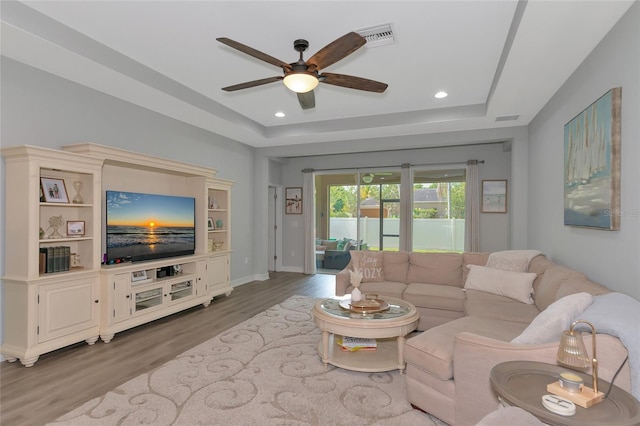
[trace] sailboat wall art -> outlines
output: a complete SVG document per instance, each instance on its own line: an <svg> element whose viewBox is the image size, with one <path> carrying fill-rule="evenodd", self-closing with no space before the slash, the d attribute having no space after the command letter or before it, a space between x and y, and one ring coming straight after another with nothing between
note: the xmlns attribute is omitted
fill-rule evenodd
<svg viewBox="0 0 640 426"><path fill-rule="evenodd" d="M620 230L620 161L621 127L620 121L621 109L621 88L613 88L606 93L566 124L564 130L564 225L607 230Z"/></svg>

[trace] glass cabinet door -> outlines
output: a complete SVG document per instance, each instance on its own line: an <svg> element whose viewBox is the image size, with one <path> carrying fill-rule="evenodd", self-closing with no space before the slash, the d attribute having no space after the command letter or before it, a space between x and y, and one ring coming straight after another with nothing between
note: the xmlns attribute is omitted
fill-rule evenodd
<svg viewBox="0 0 640 426"><path fill-rule="evenodd" d="M192 282L190 279L189 281L178 283L171 285L171 292L170 290L171 298L171 302L186 297L193 295L193 287Z"/></svg>
<svg viewBox="0 0 640 426"><path fill-rule="evenodd" d="M161 305L163 302L163 287L158 287L152 289L141 291L134 293L134 298L135 304L134 311L137 312L157 306Z"/></svg>

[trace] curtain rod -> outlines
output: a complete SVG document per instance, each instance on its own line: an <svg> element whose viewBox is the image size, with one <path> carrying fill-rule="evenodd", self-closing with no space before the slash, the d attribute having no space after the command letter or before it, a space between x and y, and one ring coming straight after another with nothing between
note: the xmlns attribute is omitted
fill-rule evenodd
<svg viewBox="0 0 640 426"><path fill-rule="evenodd" d="M402 168L403 165L387 165L385 166L378 166L356 167L331 168L319 169L307 168L302 170L303 173L323 171L356 170L378 168L387 168L398 167ZM479 164L483 164L486 162L483 160L468 160L466 163L456 162L425 163L423 164L410 164L411 167L433 166L436 165L458 165Z"/></svg>

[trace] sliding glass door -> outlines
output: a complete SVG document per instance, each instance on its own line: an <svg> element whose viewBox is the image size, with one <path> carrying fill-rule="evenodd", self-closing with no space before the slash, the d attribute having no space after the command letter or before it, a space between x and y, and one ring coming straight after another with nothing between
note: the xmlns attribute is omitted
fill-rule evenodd
<svg viewBox="0 0 640 426"><path fill-rule="evenodd" d="M411 237L411 251L464 251L465 207L465 169L414 169L410 180L412 200L401 200L401 168L345 171L316 174L316 241L325 243L339 251L346 246L340 242L349 242L348 250L374 250L396 251L400 250L401 210L402 206L413 213L406 215L413 229L405 234L408 241ZM335 255L329 248L324 254L325 258Z"/></svg>
<svg viewBox="0 0 640 426"><path fill-rule="evenodd" d="M335 240L349 239L356 245L355 249L380 250L399 250L400 178L399 170L388 170L384 169L322 174L316 174L316 221L317 225L316 234L320 239Z"/></svg>

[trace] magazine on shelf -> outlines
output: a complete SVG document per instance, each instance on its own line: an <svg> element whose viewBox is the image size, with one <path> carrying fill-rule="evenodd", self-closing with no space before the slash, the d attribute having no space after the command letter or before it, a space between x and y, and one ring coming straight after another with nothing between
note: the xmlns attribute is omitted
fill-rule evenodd
<svg viewBox="0 0 640 426"><path fill-rule="evenodd" d="M376 339L372 338L366 338L343 336L337 336L336 341L337 344L340 345L343 351L348 351L352 352L362 350L376 350L377 346Z"/></svg>

